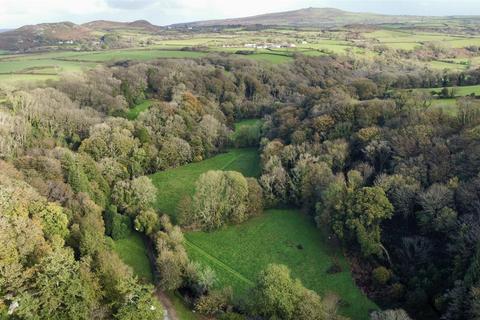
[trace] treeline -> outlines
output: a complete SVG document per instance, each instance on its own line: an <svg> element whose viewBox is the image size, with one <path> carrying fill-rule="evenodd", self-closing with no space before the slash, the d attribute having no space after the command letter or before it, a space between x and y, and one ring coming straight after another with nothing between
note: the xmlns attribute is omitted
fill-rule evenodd
<svg viewBox="0 0 480 320"><path fill-rule="evenodd" d="M447 114L439 109L431 109L410 93L400 93L389 99L356 100L347 92L333 85L329 88L312 90L299 105L280 108L266 118L264 128L266 132L262 147L263 174L260 179L266 199L272 204L295 203L313 216L320 228L328 228L333 236L349 249L358 283L381 305L393 307L402 306L418 319L474 319L478 317L480 274L478 255L480 230L477 194L479 178L478 149L480 145L477 133L480 123L480 104L469 97L459 101L455 115Z"/></svg>
<svg viewBox="0 0 480 320"><path fill-rule="evenodd" d="M0 314L18 318L38 318L107 319L158 318L162 311L152 294L153 287L143 284L113 251L112 239L122 239L133 228L147 235L153 244L160 288L181 290L201 313L240 318L244 315L291 319L322 319L335 317L335 308L291 278L284 267L273 266L258 277L253 305L233 302L228 290L218 291L212 285L212 270L188 261L180 228L154 209L157 191L145 175L209 157L232 145L257 146L259 129L231 137L234 120L264 116L262 151L263 176L258 181L233 173L210 172L203 176L191 201L194 212L185 210L183 223L191 227L212 229L228 223L240 223L264 207L288 202L301 206L347 245L366 275L376 274L374 285L368 275L362 283L375 297L386 297L385 306L404 306L416 315L434 317L441 313L450 319L463 319L475 311L477 231L476 198L478 107L474 100L463 100L457 118L429 109L407 94L397 94L394 99L378 100L387 87L374 77L379 68L396 68L387 62L354 64L349 58L297 57L292 64L273 66L227 57L211 57L197 60L161 60L149 63L121 63L65 76L43 88L7 92L0 109L0 153L1 161L0 200ZM157 101L134 121L126 120L126 111L147 98ZM268 288L279 278L287 290L273 293ZM221 192L226 198L213 199L210 195Z"/></svg>

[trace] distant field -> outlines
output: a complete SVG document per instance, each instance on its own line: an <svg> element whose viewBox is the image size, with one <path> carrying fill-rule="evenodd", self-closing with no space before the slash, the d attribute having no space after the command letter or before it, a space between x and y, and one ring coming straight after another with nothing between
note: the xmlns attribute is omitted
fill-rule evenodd
<svg viewBox="0 0 480 320"><path fill-rule="evenodd" d="M103 62L119 60L149 60L163 58L195 58L204 56L207 54L203 52L199 52L172 50L159 50L155 49L151 50L145 49L140 49L138 50L113 50L97 52L87 52L66 58L70 61L82 61Z"/></svg>
<svg viewBox="0 0 480 320"><path fill-rule="evenodd" d="M119 60L135 60L139 61L166 58L195 58L204 56L208 53L173 50L145 49L140 49L136 50L115 50L92 52L65 51L33 54L7 55L0 56L0 81L10 84L21 82L43 81L49 79L57 79L60 73L69 72L80 72L95 67L98 63L109 62Z"/></svg>
<svg viewBox="0 0 480 320"><path fill-rule="evenodd" d="M476 85L472 86L450 87L447 87L449 90L454 89L454 93L456 98L450 98L446 99L434 98L432 102L432 107L441 109L448 113L448 114L455 115L457 110L457 98L467 96L473 94L480 97L480 85ZM413 90L420 91L430 93L434 91L439 92L443 88L419 88Z"/></svg>
<svg viewBox="0 0 480 320"><path fill-rule="evenodd" d="M472 94L479 95L480 97L480 85L474 85L472 86L463 86L451 87L447 87L448 90L454 89L455 96L457 97L466 96ZM414 89L424 91L429 93L433 91L439 92L443 88L422 88L418 89Z"/></svg>
<svg viewBox="0 0 480 320"><path fill-rule="evenodd" d="M22 58L18 60L9 59L7 60L0 60L0 74L12 73L41 74L57 74L61 72L77 72L89 68L94 67L95 63L87 63L49 59L26 59Z"/></svg>
<svg viewBox="0 0 480 320"><path fill-rule="evenodd" d="M451 35L438 32L438 33L409 30L399 30L387 28L388 29L382 29L363 33L363 36L368 39L374 39L380 43L392 48L397 49L411 50L416 47L431 43L448 48L461 48L473 45L480 45L480 37L467 36L461 35Z"/></svg>
<svg viewBox="0 0 480 320"><path fill-rule="evenodd" d="M241 55L237 54L236 56L255 60L260 61L264 61L269 62L275 64L279 64L291 61L293 60L293 58L289 56L279 54L269 53L255 53L257 54L245 55Z"/></svg>
<svg viewBox="0 0 480 320"><path fill-rule="evenodd" d="M58 79L58 75L42 75L22 74L0 74L0 87L2 84L16 86L22 83L34 83L38 82L41 83L46 81L47 80L54 80Z"/></svg>
<svg viewBox="0 0 480 320"><path fill-rule="evenodd" d="M480 85L476 85L474 86L469 86L455 87L455 92L456 96L466 96L471 94L480 95Z"/></svg>
<svg viewBox="0 0 480 320"><path fill-rule="evenodd" d="M142 238L140 234L132 230L132 233L126 238L118 240L114 242L114 249L120 257L127 265L131 266L135 274L140 278L149 283L153 283L153 274L145 245Z"/></svg>
<svg viewBox="0 0 480 320"><path fill-rule="evenodd" d="M309 217L294 210L269 210L261 216L252 219L240 225L230 226L214 232L190 232L186 234L186 246L189 256L194 260L212 267L216 272L220 286L231 286L237 296L243 296L252 285L258 272L271 263L285 264L291 269L293 277L301 279L305 286L321 294L334 293L342 298L341 313L354 319L368 319L369 311L378 308L356 287L349 270L348 263L339 249L330 248L327 244L327 240ZM334 261L338 262L344 271L336 274L326 273Z"/></svg>
<svg viewBox="0 0 480 320"><path fill-rule="evenodd" d="M156 173L150 176L154 184L158 189L158 193L156 207L160 212L168 214L175 220L176 216L176 208L179 201L186 195L193 195L196 181L201 174L210 170L231 170L238 171L247 176L258 176L260 172L259 163L259 156L256 149L232 149L227 152L197 163L192 163L176 168Z"/></svg>
<svg viewBox="0 0 480 320"><path fill-rule="evenodd" d="M467 69L467 65L462 64L458 63L453 63L442 61L434 61L436 60L428 62L428 66L432 69L441 70L448 69L446 70L457 71L463 71Z"/></svg>

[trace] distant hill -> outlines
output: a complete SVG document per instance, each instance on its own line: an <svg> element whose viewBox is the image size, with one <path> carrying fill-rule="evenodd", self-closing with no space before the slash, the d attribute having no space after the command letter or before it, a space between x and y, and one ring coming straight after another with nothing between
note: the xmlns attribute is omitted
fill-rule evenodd
<svg viewBox="0 0 480 320"><path fill-rule="evenodd" d="M104 35L119 30L127 30L140 31L150 33L157 33L162 27L155 26L144 20L129 22L115 22L102 20L90 22L82 25L78 25L71 22L47 23L32 25L27 25L14 30L10 30L0 33L0 50L21 51L30 51L45 47L81 44L89 43L100 42Z"/></svg>
<svg viewBox="0 0 480 320"><path fill-rule="evenodd" d="M86 27L90 29L99 31L100 30L109 31L121 29L137 29L145 31L155 32L161 29L162 27L156 26L145 20L139 20L131 22L119 22L102 20L98 20L83 24L82 26Z"/></svg>
<svg viewBox="0 0 480 320"><path fill-rule="evenodd" d="M35 25L27 25L14 30L7 31L0 34L0 49L4 50L21 51L36 47L48 46L71 41L78 41L81 39L93 39L92 31L87 28L80 26L70 22L61 22L57 23L46 23Z"/></svg>
<svg viewBox="0 0 480 320"><path fill-rule="evenodd" d="M447 19L447 17L431 17L418 16L396 15L386 15L371 13L358 13L345 11L333 8L308 8L298 10L258 15L249 17L218 20L197 21L196 22L176 24L171 26L178 27L186 26L191 27L201 27L239 25L245 26L254 25L287 26L305 26L328 27L365 24L363 25L375 25L389 23L419 23L432 20Z"/></svg>

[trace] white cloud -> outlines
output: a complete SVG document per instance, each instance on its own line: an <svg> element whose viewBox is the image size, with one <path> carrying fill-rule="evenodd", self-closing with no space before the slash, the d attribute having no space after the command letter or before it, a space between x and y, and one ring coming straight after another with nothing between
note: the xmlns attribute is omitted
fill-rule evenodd
<svg viewBox="0 0 480 320"><path fill-rule="evenodd" d="M0 0L0 25L10 27L26 24L33 24L41 22L62 21L74 16L87 16L93 14L99 13L105 10L106 6L103 0L83 0L79 1L63 0L39 0L35 1L15 0Z"/></svg>
<svg viewBox="0 0 480 320"><path fill-rule="evenodd" d="M452 14L480 14L480 2L476 0L458 0L454 2L449 0L310 0L0 0L0 27L15 27L28 24L69 20L78 23L99 19L105 19L121 21L130 21L138 19L146 19L156 24L163 25L178 22L183 22L207 19L213 19L237 17L309 7L335 7L346 10L363 12L367 11L380 13L401 14L445 15Z"/></svg>
<svg viewBox="0 0 480 320"><path fill-rule="evenodd" d="M121 9L136 10L142 9L151 5L157 2L156 0L106 0L107 3L110 7L115 8Z"/></svg>

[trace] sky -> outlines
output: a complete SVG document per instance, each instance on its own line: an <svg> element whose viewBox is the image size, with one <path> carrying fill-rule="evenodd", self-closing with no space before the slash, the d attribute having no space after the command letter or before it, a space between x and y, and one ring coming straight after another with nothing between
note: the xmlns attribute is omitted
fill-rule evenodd
<svg viewBox="0 0 480 320"><path fill-rule="evenodd" d="M75 23L83 23L99 19L119 21L129 21L145 19L156 25L167 25L175 23L214 19L232 18L311 7L330 7L357 12L368 12L388 14L425 15L480 15L480 0L327 0L183 0L0 0L0 28L14 28L28 24L35 24L45 22L71 21Z"/></svg>

